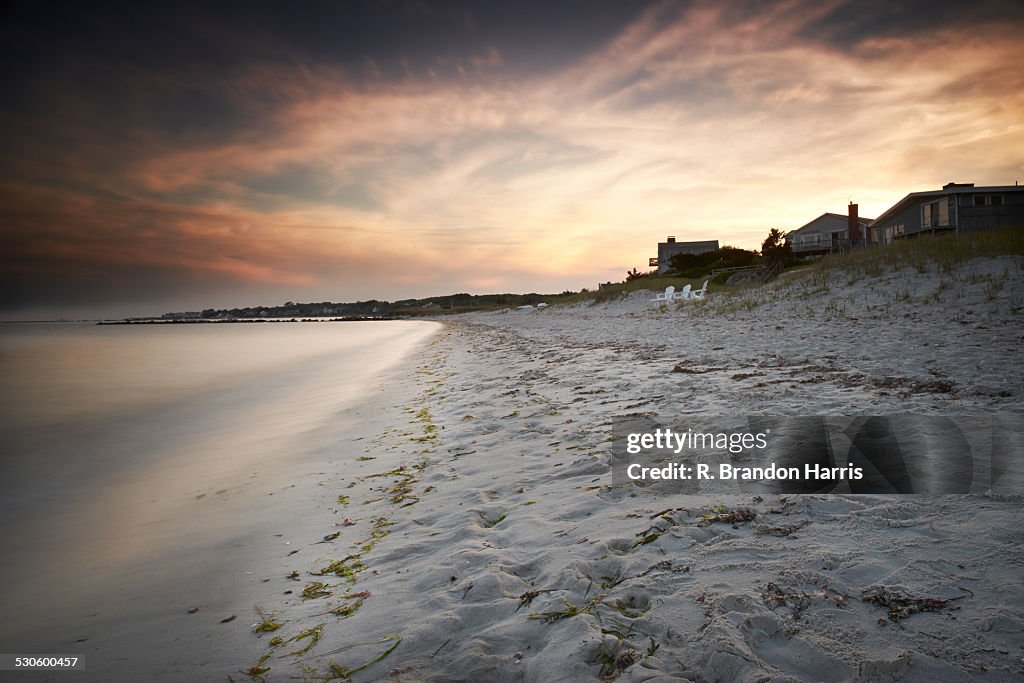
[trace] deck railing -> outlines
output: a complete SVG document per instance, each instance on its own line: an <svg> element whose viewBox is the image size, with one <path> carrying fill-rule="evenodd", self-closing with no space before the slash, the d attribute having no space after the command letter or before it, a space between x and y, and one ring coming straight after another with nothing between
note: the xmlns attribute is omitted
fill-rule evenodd
<svg viewBox="0 0 1024 683"><path fill-rule="evenodd" d="M849 251L853 248L864 248L871 245L865 240L861 239L853 242L849 239L843 238L839 239L823 240L815 242L808 242L800 244L794 243L790 243L791 250L796 254L814 252L826 253L845 252Z"/></svg>

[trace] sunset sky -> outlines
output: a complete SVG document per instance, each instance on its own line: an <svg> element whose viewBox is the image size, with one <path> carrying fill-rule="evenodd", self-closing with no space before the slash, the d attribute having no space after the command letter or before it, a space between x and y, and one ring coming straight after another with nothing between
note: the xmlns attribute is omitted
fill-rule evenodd
<svg viewBox="0 0 1024 683"><path fill-rule="evenodd" d="M666 235L755 248L771 227L793 230L826 211L843 213L849 200L859 203L861 216L875 217L910 191L936 189L948 181L1011 185L1024 179L1024 13L1019 2L434 2L151 3L13 2L0 8L0 50L5 84L0 125L0 318L146 315L167 311L325 300L396 299L460 292L558 292L621 279L630 267L644 268Z"/></svg>

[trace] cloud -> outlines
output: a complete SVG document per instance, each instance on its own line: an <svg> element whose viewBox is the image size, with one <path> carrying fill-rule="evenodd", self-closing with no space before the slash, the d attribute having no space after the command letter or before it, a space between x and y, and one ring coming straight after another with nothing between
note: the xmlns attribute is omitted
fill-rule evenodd
<svg viewBox="0 0 1024 683"><path fill-rule="evenodd" d="M1024 73L1009 66L1024 59L1018 24L995 25L980 39L969 21L943 24L926 32L875 35L848 21L848 3L792 0L773 4L658 3L603 45L556 69L523 73L497 48L431 62L432 77L417 63L403 77L388 77L376 57L360 60L357 76L341 65L289 59L152 71L135 67L113 72L125 92L103 104L66 82L37 126L16 121L13 130L41 133L8 145L18 161L4 176L6 265L22 282L8 306L44 277L52 281L37 291L56 297L60 278L77 291L98 269L125 288L147 288L139 268L168 273L160 292L214 292L226 283L291 292L288 298L331 292L399 299L436 287L535 290L540 282L559 288L587 286L645 262L665 234L755 246L770 227L795 228L826 210L839 211L853 198L864 215L878 214L908 191L933 188L947 181L1007 182L1024 168Z"/></svg>

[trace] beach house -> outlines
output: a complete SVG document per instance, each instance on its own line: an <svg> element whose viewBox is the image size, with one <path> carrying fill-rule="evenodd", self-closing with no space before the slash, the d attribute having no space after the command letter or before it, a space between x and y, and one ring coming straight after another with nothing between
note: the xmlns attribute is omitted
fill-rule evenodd
<svg viewBox="0 0 1024 683"><path fill-rule="evenodd" d="M786 241L796 256L811 256L847 250L853 246L865 246L870 240L870 227L872 219L858 217L858 205L851 203L848 208L848 215L827 212L797 229L786 234Z"/></svg>
<svg viewBox="0 0 1024 683"><path fill-rule="evenodd" d="M871 242L881 244L889 244L895 240L925 234L937 234L945 232L962 232L1024 226L1024 186L989 186L977 187L972 183L959 183L949 182L941 190L912 192L880 215L871 225Z"/></svg>
<svg viewBox="0 0 1024 683"><path fill-rule="evenodd" d="M663 274L671 268L673 257L679 254L701 254L719 249L719 240L677 242L675 236L668 236L666 241L658 243L658 257L650 259L649 266L657 266L659 274Z"/></svg>

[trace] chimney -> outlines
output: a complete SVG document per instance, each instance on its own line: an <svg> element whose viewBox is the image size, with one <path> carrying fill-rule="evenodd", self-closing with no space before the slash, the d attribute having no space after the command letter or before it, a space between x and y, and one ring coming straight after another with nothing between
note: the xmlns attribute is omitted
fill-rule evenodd
<svg viewBox="0 0 1024 683"><path fill-rule="evenodd" d="M860 228L858 214L858 205L851 202L848 207L848 235L851 246L860 244L862 237L860 234Z"/></svg>
<svg viewBox="0 0 1024 683"><path fill-rule="evenodd" d="M674 236L668 236L667 238L667 242L670 243L675 243L676 239Z"/></svg>

